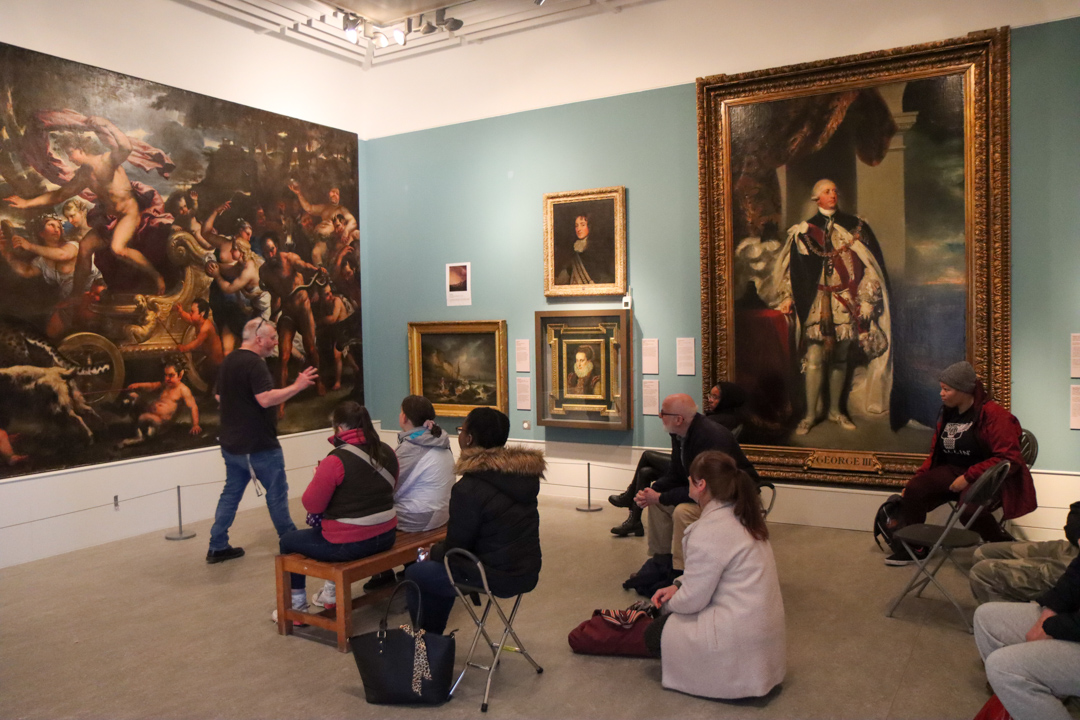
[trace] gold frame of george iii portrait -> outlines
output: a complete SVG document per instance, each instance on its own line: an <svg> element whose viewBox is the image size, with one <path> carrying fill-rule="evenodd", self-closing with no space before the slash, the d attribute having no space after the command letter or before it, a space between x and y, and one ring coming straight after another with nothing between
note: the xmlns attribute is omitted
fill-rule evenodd
<svg viewBox="0 0 1080 720"><path fill-rule="evenodd" d="M544 194L544 295L550 297L572 297L625 295L627 289L626 268L626 221L625 186ZM572 281L573 276L568 268L574 255L574 224L580 213L588 213L593 216L590 220L590 231L597 229L599 236L593 240L600 243L604 271L611 270L611 281L582 283ZM607 261L610 252L610 267Z"/></svg>
<svg viewBox="0 0 1080 720"><path fill-rule="evenodd" d="M431 401L438 416L447 417L463 417L476 407L490 407L509 414L507 355L507 333L505 320L490 321L422 322L409 322L408 327L409 376L410 393L426 397ZM489 345L488 350L493 353L495 393L495 403L452 403L429 389L425 393L424 380L424 361L422 350L424 338L439 335L474 336Z"/></svg>
<svg viewBox="0 0 1080 720"><path fill-rule="evenodd" d="M781 352L776 376L786 380L781 401L763 401L761 407L789 406L782 432L769 435L768 421L742 434L743 448L763 476L778 480L884 486L901 486L927 457L934 424L925 420L937 390L937 373L952 361L969 360L991 396L1007 408L1010 400L1010 306L1009 29L1002 27L948 40L735 75L700 78L697 82L699 161L703 392L721 380L738 382L747 377L753 415L756 391L768 391L746 367L769 354L754 342L736 345L736 327L742 339L757 340L755 322L771 321ZM930 345L924 338L942 332L928 316L918 318L908 294L899 310L910 315L892 326L917 338L889 338L898 363L890 369L891 394L883 425L893 431L856 441L862 430L844 427L832 412L834 402L824 389L810 401L799 359L809 343L799 344L797 310L767 301L778 286L776 271L743 285L738 271L744 239L765 244L767 234L779 244L771 266L790 272L795 227L784 223L808 217L793 217L782 188L790 189L793 146L822 139L810 152L820 152L847 116L835 108L862 93L878 94L877 105L891 108L892 130L875 149L857 144L868 137L854 134L855 159L847 161L852 177L867 171L859 164L901 150L917 113L909 112L907 88L941 84L963 95L948 99L955 136L952 152L956 181L954 224L964 246L921 247L929 256L948 252L958 290L952 298L964 335L941 336L953 355L917 366L909 360ZM900 267L882 265L886 285L911 270L913 224L906 214L910 207L945 202L925 187L907 182L910 153L901 157L901 218ZM862 184L834 185L842 199L856 189L856 203L883 205ZM825 404L824 430L799 433L793 421L820 413ZM921 447L887 448L909 427L927 438ZM894 411L910 412L918 400L922 421L898 426ZM774 121L783 111L800 122L784 126ZM898 388L917 388L901 402L896 402ZM898 86L904 91L902 104L888 95ZM762 208L778 209L771 227ZM761 202L762 189L781 200ZM788 318L788 336L783 337L783 317ZM746 118L766 118L758 125Z"/></svg>

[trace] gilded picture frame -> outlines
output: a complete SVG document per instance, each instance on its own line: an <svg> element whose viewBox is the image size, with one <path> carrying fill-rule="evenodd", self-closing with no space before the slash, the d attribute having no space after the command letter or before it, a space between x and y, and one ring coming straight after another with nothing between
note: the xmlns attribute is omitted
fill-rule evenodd
<svg viewBox="0 0 1080 720"><path fill-rule="evenodd" d="M423 396L431 401L437 415L445 417L463 417L476 407L490 407L505 413L509 412L508 391L506 320L488 321L430 322L409 322L408 331L410 393Z"/></svg>
<svg viewBox="0 0 1080 720"><path fill-rule="evenodd" d="M625 187L609 187L587 190L544 194L544 259L545 297L576 297L624 295L627 289L626 258L626 226Z"/></svg>
<svg viewBox="0 0 1080 720"><path fill-rule="evenodd" d="M536 313L536 391L537 423L541 425L591 429L628 430L633 426L632 349L633 316L630 310L611 310L543 311Z"/></svg>
<svg viewBox="0 0 1080 720"><path fill-rule="evenodd" d="M781 480L885 486L903 485L926 457L939 405L937 374L954 361L970 360L991 397L1008 408L1010 397L1010 297L1009 30L1004 27L944 41L697 81L700 193L703 393L721 379L741 384L749 395L740 443L763 476Z"/></svg>

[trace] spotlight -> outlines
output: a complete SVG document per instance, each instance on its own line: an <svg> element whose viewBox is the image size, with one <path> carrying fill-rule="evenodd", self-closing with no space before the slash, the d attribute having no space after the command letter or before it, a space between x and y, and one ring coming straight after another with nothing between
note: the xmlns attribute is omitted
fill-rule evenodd
<svg viewBox="0 0 1080 720"><path fill-rule="evenodd" d="M428 35L436 32L438 28L433 24L429 21L422 23L419 32L424 35Z"/></svg>
<svg viewBox="0 0 1080 720"><path fill-rule="evenodd" d="M356 15L350 13L343 16L343 29L347 40L352 43L357 43L359 38L358 29L362 20Z"/></svg>
<svg viewBox="0 0 1080 720"><path fill-rule="evenodd" d="M436 11L436 25L440 28L451 32L459 30L464 24L461 20L454 18L446 18L446 10L444 8Z"/></svg>
<svg viewBox="0 0 1080 720"><path fill-rule="evenodd" d="M398 28L394 28L392 32L395 42L400 46L404 46L406 43L406 37L405 33L402 29Z"/></svg>
<svg viewBox="0 0 1080 720"><path fill-rule="evenodd" d="M545 0L534 0L534 4L538 6L540 6L544 4Z"/></svg>
<svg viewBox="0 0 1080 720"><path fill-rule="evenodd" d="M372 38L376 45L380 48L386 48L389 44L389 39L384 33L380 32L375 32Z"/></svg>

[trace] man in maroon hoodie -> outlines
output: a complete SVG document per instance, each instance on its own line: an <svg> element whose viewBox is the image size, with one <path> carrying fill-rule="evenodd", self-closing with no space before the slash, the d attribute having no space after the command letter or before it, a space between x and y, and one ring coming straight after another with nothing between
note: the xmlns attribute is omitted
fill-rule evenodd
<svg viewBox="0 0 1080 720"><path fill-rule="evenodd" d="M924 522L929 511L951 500L962 499L965 491L987 470L1001 461L1010 461L1011 469L1002 486L1000 504L1005 520L1022 516L1036 509L1037 503L1032 477L1023 459L1019 443L1022 427L1013 415L988 397L972 366L966 362L958 362L945 369L939 376L940 391L943 407L938 419L930 454L902 492L901 515L896 528ZM993 542L1013 540L988 512L982 512L971 527L986 541ZM885 560L886 565L906 565L915 562L900 548Z"/></svg>

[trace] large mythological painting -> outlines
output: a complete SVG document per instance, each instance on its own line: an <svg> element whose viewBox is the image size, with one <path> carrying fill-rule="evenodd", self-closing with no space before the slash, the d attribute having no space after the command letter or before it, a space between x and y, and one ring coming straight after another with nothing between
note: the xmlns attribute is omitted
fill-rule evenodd
<svg viewBox="0 0 1080 720"><path fill-rule="evenodd" d="M215 445L219 420L213 393L217 370L225 355L239 347L244 323L257 317L278 323L280 344L268 361L278 387L290 383L304 366L318 367L320 383L289 401L279 412L279 434L325 427L330 410L343 399L363 400L357 212L357 137L352 134L6 45L0 43L0 477Z"/></svg>
<svg viewBox="0 0 1080 720"><path fill-rule="evenodd" d="M970 360L997 401L1009 404L1008 30L978 33L960 39L733 76L720 76L698 80L702 229L703 355L705 391L719 379L739 383L751 398L740 441L763 473L776 478L888 485L904 481L926 454L940 404L937 373L955 361Z"/></svg>

